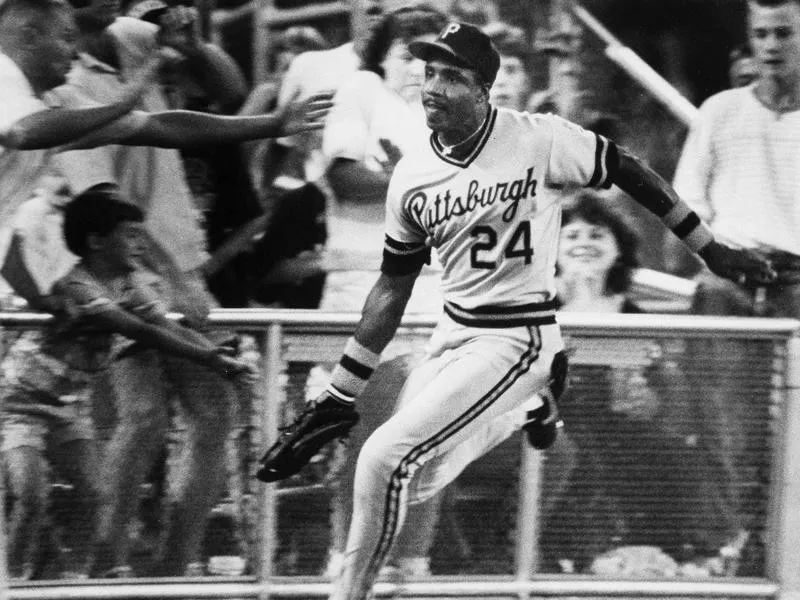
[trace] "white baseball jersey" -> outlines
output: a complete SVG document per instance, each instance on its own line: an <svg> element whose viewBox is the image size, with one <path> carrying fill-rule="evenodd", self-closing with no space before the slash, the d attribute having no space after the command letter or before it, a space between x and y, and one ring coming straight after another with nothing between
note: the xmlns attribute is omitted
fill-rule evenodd
<svg viewBox="0 0 800 600"><path fill-rule="evenodd" d="M555 268L561 211L566 189L573 187L609 187L616 162L616 149L610 141L554 115L534 115L493 107L483 126L476 148L462 160L449 156L434 134L422 152L404 157L397 166L388 191L384 266L417 260L428 244L435 247L443 267L442 286L446 313L457 322L475 326L510 326L554 322Z"/></svg>

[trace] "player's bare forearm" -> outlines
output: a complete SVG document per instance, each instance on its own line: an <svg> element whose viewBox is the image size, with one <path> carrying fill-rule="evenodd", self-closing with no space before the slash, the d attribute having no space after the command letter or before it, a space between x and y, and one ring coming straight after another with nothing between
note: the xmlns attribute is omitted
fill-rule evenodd
<svg viewBox="0 0 800 600"><path fill-rule="evenodd" d="M382 273L377 280L368 296L363 309L362 317L356 330L355 337L358 342L375 353L380 354L393 337L399 326L419 271L408 275L389 275Z"/></svg>

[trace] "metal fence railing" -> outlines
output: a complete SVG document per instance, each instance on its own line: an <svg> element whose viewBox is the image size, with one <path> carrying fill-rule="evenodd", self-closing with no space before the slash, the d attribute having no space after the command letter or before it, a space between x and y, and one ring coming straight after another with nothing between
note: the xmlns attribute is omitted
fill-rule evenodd
<svg viewBox="0 0 800 600"><path fill-rule="evenodd" d="M584 377L590 397L598 367L610 366L631 370L657 357L666 364L679 367L686 376L682 384L666 381L701 409L699 425L711 431L709 448L698 442L681 404L672 405L673 417L663 427L679 430L688 444L674 455L706 491L722 479L714 435L727 435L727 424L708 425L707 401L743 407L743 426L731 438L742 446L736 457L739 476L732 488L742 499L739 505L753 542L749 567L710 575L682 572L664 576L631 577L600 571L557 572L550 567L564 554L563 538L577 536L578 545L589 545L587 527L572 519L584 496L567 491L553 501L551 460L519 443L515 499L505 507L512 514L501 542L507 548L489 547L486 553L508 552L509 560L494 570L481 570L479 561L467 573L443 562L432 576L401 583L383 580L376 587L376 597L525 598L542 596L573 597L642 597L800 598L800 566L795 549L800 547L800 351L797 340L800 322L786 319L749 319L663 315L620 315L562 314L560 320L577 378ZM314 571L286 570L278 560L286 550L278 532L286 528L280 503L290 501L295 490L279 485L254 484L245 492L253 518L246 525L251 543L248 573L240 577L12 582L5 576L5 535L0 540L0 599L126 598L260 598L327 597L331 582ZM250 420L258 433L246 449L253 455L274 439L288 395L301 393L287 376L287 364L334 362L359 316L306 310L216 310L211 317L213 325L237 330L257 340L264 392ZM428 315L407 315L397 338L419 344L428 336L435 321ZM464 501L452 508L468 527L478 527L488 518L483 514L470 515L465 506L478 505L482 496L469 496L470 484L482 477L479 464L477 474L460 488ZM29 313L1 313L0 323L6 332L43 326L50 317ZM687 517L690 501L679 492L668 503L678 522ZM544 508L550 498L554 516L548 521ZM608 481L597 479L598 485L623 486L613 478ZM589 448L592 455L601 456L605 445ZM289 523L305 537L304 523ZM623 517L639 508L621 507ZM472 552L477 555L484 551L474 542ZM586 478L577 466L577 480ZM598 422L590 407L588 418Z"/></svg>

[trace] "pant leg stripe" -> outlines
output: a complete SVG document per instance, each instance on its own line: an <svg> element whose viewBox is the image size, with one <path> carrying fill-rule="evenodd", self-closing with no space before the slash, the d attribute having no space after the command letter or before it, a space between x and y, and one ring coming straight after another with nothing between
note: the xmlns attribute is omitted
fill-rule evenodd
<svg viewBox="0 0 800 600"><path fill-rule="evenodd" d="M482 397L465 412L436 434L411 450L401 461L393 473L388 486L384 511L384 522L378 545L370 560L367 571L370 582L375 578L395 536L397 527L399 500L403 486L402 482L407 478L409 467L421 457L433 450L462 429L488 408L524 374L528 371L533 363L538 359L541 348L541 337L538 327L528 327L530 338L528 346L519 359L489 392Z"/></svg>

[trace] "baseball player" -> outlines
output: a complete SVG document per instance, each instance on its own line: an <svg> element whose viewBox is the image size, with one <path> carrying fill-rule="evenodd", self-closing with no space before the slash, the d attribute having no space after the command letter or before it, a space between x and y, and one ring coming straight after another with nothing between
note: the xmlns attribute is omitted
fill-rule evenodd
<svg viewBox="0 0 800 600"><path fill-rule="evenodd" d="M508 436L527 409L526 435L536 447L548 447L556 437L557 413L554 398L560 394L566 369L554 305L554 273L562 202L569 188L618 186L651 211L718 274L767 281L775 276L768 262L754 255L719 244L701 221L658 175L611 141L552 115L535 115L491 107L488 97L500 60L488 37L473 26L452 22L431 42L413 42L408 49L426 62L422 99L431 135L426 149L400 159L389 187L382 272L367 299L354 336L347 343L326 392L286 430L264 457L259 477L270 482L293 474L326 442L348 431L357 418L354 404L398 326L418 272L435 246L443 266L442 285L446 311L433 333L427 359L412 372L402 392L397 412L366 441L359 455L354 490L354 507L342 574L336 582L332 599L358 600L370 597L372 584L402 524L408 503L420 501L442 489L468 464Z"/></svg>

